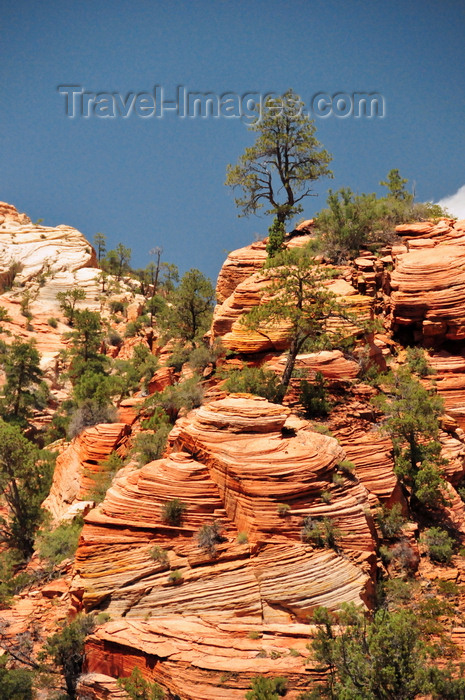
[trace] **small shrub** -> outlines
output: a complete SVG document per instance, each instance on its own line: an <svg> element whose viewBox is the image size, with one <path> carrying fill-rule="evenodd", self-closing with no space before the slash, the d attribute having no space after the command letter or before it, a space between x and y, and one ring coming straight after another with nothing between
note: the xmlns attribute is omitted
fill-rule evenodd
<svg viewBox="0 0 465 700"><path fill-rule="evenodd" d="M227 380L225 384L225 389L231 393L249 393L257 396L261 396L274 403L280 403L283 398L283 389L279 377L273 371L260 368L250 367L245 367L240 370L234 370L228 374Z"/></svg>
<svg viewBox="0 0 465 700"><path fill-rule="evenodd" d="M284 517L288 515L290 511L290 506L287 504L283 503L279 503L277 506L277 510L278 514L280 517Z"/></svg>
<svg viewBox="0 0 465 700"><path fill-rule="evenodd" d="M161 518L163 522L173 526L179 527L182 523L184 514L187 508L186 504L179 499L175 498L163 504L161 511Z"/></svg>
<svg viewBox="0 0 465 700"><path fill-rule="evenodd" d="M72 558L77 548L80 535L84 523L82 517L78 517L70 523L63 523L55 529L51 531L42 533L39 538L39 543L38 547L41 558L45 559L53 566L57 565L65 559Z"/></svg>
<svg viewBox="0 0 465 700"><path fill-rule="evenodd" d="M388 608L391 606L396 609L401 604L407 603L412 597L412 584L399 578L392 578L380 583L378 587L378 603L383 605Z"/></svg>
<svg viewBox="0 0 465 700"><path fill-rule="evenodd" d="M336 528L333 522L330 518L323 518L323 520L315 520L308 516L303 520L303 526L301 530L301 539L305 542L312 542L317 547L321 548L325 547L330 548L337 549L337 539L342 534L338 528Z"/></svg>
<svg viewBox="0 0 465 700"><path fill-rule="evenodd" d="M326 491L321 492L320 496L323 503L328 504L332 501L332 495L330 491L324 490Z"/></svg>
<svg viewBox="0 0 465 700"><path fill-rule="evenodd" d="M112 452L104 461L100 463L98 473L92 472L91 477L94 484L88 494L88 499L93 501L96 503L101 503L104 499L108 490L117 471L122 467L124 463L121 457L114 452Z"/></svg>
<svg viewBox="0 0 465 700"><path fill-rule="evenodd" d="M221 345L217 342L213 346L209 347L203 344L193 350L188 357L188 363L193 370L197 372L203 372L208 365L214 364L218 358L223 352Z"/></svg>
<svg viewBox="0 0 465 700"><path fill-rule="evenodd" d="M243 532L239 532L237 537L237 541L240 545L248 543L248 537L247 533Z"/></svg>
<svg viewBox="0 0 465 700"><path fill-rule="evenodd" d="M91 399L87 399L71 414L68 429L68 437L71 439L75 437L88 427L102 423L111 423L115 422L117 415L115 407L111 405L100 404Z"/></svg>
<svg viewBox="0 0 465 700"><path fill-rule="evenodd" d="M418 567L419 559L418 555L410 545L407 540L402 540L391 549L393 559L394 559L398 562L402 569L408 573L414 572Z"/></svg>
<svg viewBox="0 0 465 700"><path fill-rule="evenodd" d="M437 584L437 588L439 592L443 595L447 597L456 597L460 595L462 590L460 586L455 583L455 582L447 580L439 580Z"/></svg>
<svg viewBox="0 0 465 700"><path fill-rule="evenodd" d="M312 423L312 430L318 433L328 436L332 437L333 435L332 431L326 426L321 424L316 423Z"/></svg>
<svg viewBox="0 0 465 700"><path fill-rule="evenodd" d="M112 346L115 347L119 347L121 346L123 342L123 338L121 336L117 331L113 329L109 329L107 336L108 343Z"/></svg>
<svg viewBox="0 0 465 700"><path fill-rule="evenodd" d="M7 652L0 659L0 697L4 700L32 700L36 697L33 688L34 675L32 671L28 669L18 668L6 668L9 660Z"/></svg>
<svg viewBox="0 0 465 700"><path fill-rule="evenodd" d="M223 542L226 539L222 536L223 524L219 521L214 521L209 525L203 525L197 535L198 546L209 554L210 558L216 556L217 552L216 545Z"/></svg>
<svg viewBox="0 0 465 700"><path fill-rule="evenodd" d="M157 545L151 549L149 554L150 558L159 562L163 567L168 566L168 562L169 562L167 553L164 549Z"/></svg>
<svg viewBox="0 0 465 700"><path fill-rule="evenodd" d="M176 344L173 348L167 364L168 367L172 367L175 371L180 372L183 366L189 359L190 352L189 348L184 345Z"/></svg>
<svg viewBox="0 0 465 700"><path fill-rule="evenodd" d="M173 585L178 585L182 583L183 581L183 577L181 572L177 569L176 569L171 572L170 573L168 577L168 582Z"/></svg>
<svg viewBox="0 0 465 700"><path fill-rule="evenodd" d="M10 549L0 553L0 606L7 607L10 605L12 597L22 590L32 582L32 576L25 571L18 568L23 565L22 560L23 558L17 550Z"/></svg>
<svg viewBox="0 0 465 700"><path fill-rule="evenodd" d="M144 324L142 317L141 317L129 322L126 327L125 332L125 338L133 337L137 336L143 328Z"/></svg>
<svg viewBox="0 0 465 700"><path fill-rule="evenodd" d="M392 549L384 545L379 547L379 555L384 565L387 566L392 562L393 558L393 554Z"/></svg>
<svg viewBox="0 0 465 700"><path fill-rule="evenodd" d="M253 630L248 633L248 638L253 640L257 640L261 638L262 638L262 633L259 632L255 630Z"/></svg>
<svg viewBox="0 0 465 700"><path fill-rule="evenodd" d="M132 452L141 467L151 462L161 458L165 449L168 435L170 431L171 426L165 424L160 426L156 432L141 432L135 437Z"/></svg>
<svg viewBox="0 0 465 700"><path fill-rule="evenodd" d="M416 374L422 378L435 373L435 369L431 368L426 357L423 349L418 347L409 347L407 350L407 363L411 372Z"/></svg>
<svg viewBox="0 0 465 700"><path fill-rule="evenodd" d="M355 470L355 465L352 461L348 460L344 460L337 464L337 469L343 473L347 476L352 476Z"/></svg>
<svg viewBox="0 0 465 700"><path fill-rule="evenodd" d="M124 690L131 700L163 700L165 694L162 688L156 682L152 683L149 682L144 679L139 668L135 667L128 678L119 678L117 681L118 686Z"/></svg>
<svg viewBox="0 0 465 700"><path fill-rule="evenodd" d="M125 309L125 305L122 301L116 300L112 300L109 305L109 306L111 313L124 313Z"/></svg>
<svg viewBox="0 0 465 700"><path fill-rule="evenodd" d="M317 416L325 417L331 412L332 406L327 397L326 387L326 383L322 374L317 371L313 384L305 380L300 383L300 392L299 401L303 407L305 416L310 418Z"/></svg>
<svg viewBox="0 0 465 700"><path fill-rule="evenodd" d="M425 533L423 540L427 547L429 558L433 561L440 563L450 563L453 552L453 546L454 542L447 532L437 527L433 527L428 529Z"/></svg>
<svg viewBox="0 0 465 700"><path fill-rule="evenodd" d="M332 477L332 482L333 482L335 486L340 487L344 486L345 482L344 478L341 474L335 473L334 473Z"/></svg>
<svg viewBox="0 0 465 700"><path fill-rule="evenodd" d="M49 326L50 326L53 328L57 328L58 322L56 318L52 317L50 317L47 322Z"/></svg>
<svg viewBox="0 0 465 700"><path fill-rule="evenodd" d="M252 680L251 686L252 690L248 691L245 696L246 700L278 700L287 693L287 679L283 677L269 678L262 676L258 676Z"/></svg>
<svg viewBox="0 0 465 700"><path fill-rule="evenodd" d="M405 522L405 519L402 514L400 504L395 504L390 508L383 506L378 509L375 518L383 536L388 539L394 538L399 535Z"/></svg>

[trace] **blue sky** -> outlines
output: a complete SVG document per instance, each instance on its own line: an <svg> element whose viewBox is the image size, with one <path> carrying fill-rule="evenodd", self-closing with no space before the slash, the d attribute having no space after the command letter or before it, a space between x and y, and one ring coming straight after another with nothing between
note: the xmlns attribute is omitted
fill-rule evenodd
<svg viewBox="0 0 465 700"><path fill-rule="evenodd" d="M465 212L465 138L465 43L463 39L465 4L462 0L351 0L265 0L117 0L45 1L3 0L0 54L0 198L48 225L67 223L81 230L91 240L96 232L106 233L110 248L121 242L132 248L134 266L146 266L150 248L162 245L164 260L178 264L182 272L195 266L214 279L227 252L267 234L269 218L238 219L233 197L224 184L226 163L234 162L254 138L242 119L181 119L171 112L161 119L136 117L105 119L95 116L70 118L65 115L65 98L56 91L59 85L78 85L90 92L153 92L155 84L163 86L169 98L180 84L192 92L281 93L291 86L308 104L316 93L378 92L384 96L386 109L384 118L316 118L317 136L333 157L334 180L317 182L315 189L319 196L306 199L304 217L309 217L324 206L328 187L350 186L356 192L382 191L378 183L394 167L415 186L417 199L437 201L458 192L452 206Z"/></svg>

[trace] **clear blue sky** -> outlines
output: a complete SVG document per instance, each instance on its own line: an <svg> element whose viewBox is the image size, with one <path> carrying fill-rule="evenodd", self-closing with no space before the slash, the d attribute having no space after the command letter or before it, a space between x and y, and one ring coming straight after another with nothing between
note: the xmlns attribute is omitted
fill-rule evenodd
<svg viewBox="0 0 465 700"><path fill-rule="evenodd" d="M351 186L354 191L381 191L378 183L393 166L415 183L418 200L438 200L457 191L465 182L465 40L465 3L461 0L339 0L164 0L3 1L0 53L0 197L48 225L67 223L80 229L90 240L97 231L107 234L110 248L120 242L132 248L134 266L146 266L149 249L159 244L164 250L164 260L178 264L182 272L196 266L215 280L226 251L250 243L257 234L266 235L268 218L238 219L232 195L224 185L226 163L235 161L254 137L240 119L181 119L170 113L162 119L132 116L127 119L67 118L58 85L76 84L92 92L151 92L156 84L164 86L169 96L180 83L192 92L281 92L291 86L307 103L315 93L380 92L387 101L384 119L316 118L317 137L333 155L334 180L317 184L318 197L306 200L305 217L323 207L328 187Z"/></svg>

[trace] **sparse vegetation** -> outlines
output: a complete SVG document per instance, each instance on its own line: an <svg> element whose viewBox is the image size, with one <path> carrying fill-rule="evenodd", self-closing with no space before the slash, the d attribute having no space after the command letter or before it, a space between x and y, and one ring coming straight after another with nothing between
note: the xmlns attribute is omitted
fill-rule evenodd
<svg viewBox="0 0 465 700"><path fill-rule="evenodd" d="M431 560L438 563L446 564L450 563L453 552L454 540L450 537L446 531L438 527L430 527L425 533L423 539L427 548L428 554Z"/></svg>
<svg viewBox="0 0 465 700"><path fill-rule="evenodd" d="M131 700L162 700L165 698L165 694L160 685L155 682L151 683L143 678L142 674L139 668L135 667L128 678L118 678L118 686L123 689Z"/></svg>
<svg viewBox="0 0 465 700"><path fill-rule="evenodd" d="M161 511L161 518L163 522L176 527L181 527L184 515L187 509L187 505L177 498L175 498L163 504Z"/></svg>
<svg viewBox="0 0 465 700"><path fill-rule="evenodd" d="M258 676L252 680L251 686L252 690L248 691L245 695L246 700L279 700L279 698L285 696L287 692L287 679L283 677L268 678L263 676Z"/></svg>
<svg viewBox="0 0 465 700"><path fill-rule="evenodd" d="M211 524L206 524L202 526L197 535L198 546L205 551L212 558L217 555L217 545L225 541L223 534L223 526L221 522L215 519Z"/></svg>

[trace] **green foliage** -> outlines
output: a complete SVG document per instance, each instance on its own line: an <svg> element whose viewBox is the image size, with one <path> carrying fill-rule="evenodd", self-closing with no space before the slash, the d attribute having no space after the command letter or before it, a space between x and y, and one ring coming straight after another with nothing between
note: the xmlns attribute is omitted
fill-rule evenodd
<svg viewBox="0 0 465 700"><path fill-rule="evenodd" d="M77 680L81 672L84 655L84 644L86 636L92 632L97 622L96 617L93 613L88 615L80 613L73 621L65 624L61 630L48 638L44 647L43 656L51 658L57 667L61 669L65 679L68 695L71 700L75 700L76 696L76 688Z"/></svg>
<svg viewBox="0 0 465 700"><path fill-rule="evenodd" d="M32 578L30 574L20 568L24 563L24 557L22 553L15 549L10 548L0 553L0 607L9 607L12 601L12 597L17 594L32 582Z"/></svg>
<svg viewBox="0 0 465 700"><path fill-rule="evenodd" d="M0 697L4 700L33 700L34 696L33 691L33 674L31 670L20 668L7 669L8 656L5 655L0 658Z"/></svg>
<svg viewBox="0 0 465 700"><path fill-rule="evenodd" d="M350 188L342 188L334 193L330 188L327 200L328 208L323 210L319 213L315 223L317 230L323 234L326 251L334 261L340 262L348 257L357 255L361 247L369 243L371 231L377 227L379 215L376 194L369 194L355 195Z"/></svg>
<svg viewBox="0 0 465 700"><path fill-rule="evenodd" d="M124 336L127 338L137 336L144 327L145 325L145 317L141 316L134 320L129 322L126 327Z"/></svg>
<svg viewBox="0 0 465 700"><path fill-rule="evenodd" d="M446 531L438 527L430 527L424 534L423 540L428 550L428 554L431 560L440 563L449 564L453 553L454 540L450 537Z"/></svg>
<svg viewBox="0 0 465 700"><path fill-rule="evenodd" d="M0 491L6 503L9 513L8 519L0 518L0 538L10 546L18 549L26 559L32 554L35 532L42 520L44 512L41 508L41 503L48 493L50 487L53 467L51 462L49 453L41 452L21 434L20 429L16 426L7 424L0 419Z"/></svg>
<svg viewBox="0 0 465 700"><path fill-rule="evenodd" d="M149 555L152 560L158 561L161 566L168 567L169 563L167 552L162 548L156 544L150 551Z"/></svg>
<svg viewBox="0 0 465 700"><path fill-rule="evenodd" d="M170 305L166 307L166 312L157 320L167 336L179 338L187 342L196 342L200 340L210 326L212 316L215 293L211 281L207 278L197 269L191 269L182 276L179 286L169 295Z"/></svg>
<svg viewBox="0 0 465 700"><path fill-rule="evenodd" d="M379 611L369 623L363 613L352 604L344 604L337 618L324 608L315 610L313 620L318 629L312 645L313 654L327 672L325 687L321 695L336 700L376 700L380 699L413 700L421 694L427 694L430 688L426 665L427 653L425 645L420 638L420 634L415 613L403 610L394 612Z"/></svg>
<svg viewBox="0 0 465 700"><path fill-rule="evenodd" d="M75 288L62 292L58 292L56 297L59 302L62 311L70 326L73 326L75 313L76 313L76 305L78 301L82 301L86 298L86 294L84 290L79 288Z"/></svg>
<svg viewBox="0 0 465 700"><path fill-rule="evenodd" d="M202 344L195 348L189 353L188 360L189 366L196 372L202 372L209 364L214 365L220 356L224 355L224 350L220 340L218 339L210 346Z"/></svg>
<svg viewBox="0 0 465 700"><path fill-rule="evenodd" d="M91 477L93 481L93 485L88 494L87 498L95 503L99 503L103 501L107 491L111 484L114 477L117 472L124 464L123 460L116 452L112 452L105 460L100 463L98 473L92 472Z"/></svg>
<svg viewBox="0 0 465 700"><path fill-rule="evenodd" d="M203 394L203 389L199 382L199 377L195 375L193 377L172 386L168 386L161 392L153 395L148 401L149 404L156 405L163 409L173 423L174 423L179 413L183 409L189 411L201 405Z"/></svg>
<svg viewBox="0 0 465 700"><path fill-rule="evenodd" d="M409 347L407 350L407 364L411 372L423 378L427 376L435 373L435 369L431 368L426 357L423 349L418 347Z"/></svg>
<svg viewBox="0 0 465 700"><path fill-rule="evenodd" d="M332 161L330 154L322 149L314 134L316 130L314 123L302 110L303 104L299 96L290 89L285 92L281 98L269 98L265 105L265 115L250 126L250 130L258 134L254 145L246 149L235 166L228 165L226 184L234 189L240 188L242 195L234 200L241 212L240 216L246 216L259 212L264 203L269 207L264 213L274 215L281 223L303 211L301 201L311 193L311 183L324 176L333 176L327 165ZM282 192L283 198L279 200Z"/></svg>
<svg viewBox="0 0 465 700"><path fill-rule="evenodd" d="M284 247L285 233L285 228L284 223L275 217L272 224L268 230L268 242L266 246L266 250L270 259L278 253L282 251Z"/></svg>
<svg viewBox="0 0 465 700"><path fill-rule="evenodd" d="M58 324L58 322L56 318L54 317L50 317L47 321L48 325L53 328L56 329Z"/></svg>
<svg viewBox="0 0 465 700"><path fill-rule="evenodd" d="M338 262L357 255L362 247L376 248L394 239L395 233L395 226L401 223L426 218L444 216L445 212L437 205L414 203L413 198L404 187L407 181L399 176L399 170L390 170L387 181L380 183L388 187L388 196L378 198L375 193L355 195L350 188L342 188L334 193L330 188L326 207L316 217L315 226L321 237L321 245L328 255L334 260Z"/></svg>
<svg viewBox="0 0 465 700"><path fill-rule="evenodd" d="M325 417L331 412L332 405L327 396L326 382L321 372L317 372L314 381L311 383L305 380L300 383L300 391L299 400L304 409L304 413L306 417L310 418L318 416Z"/></svg>
<svg viewBox="0 0 465 700"><path fill-rule="evenodd" d="M116 409L112 406L92 399L84 399L79 405L71 414L67 430L67 434L70 439L74 438L87 428L102 423L112 423L116 421L117 415Z"/></svg>
<svg viewBox="0 0 465 700"><path fill-rule="evenodd" d="M279 698L285 696L287 692L287 679L283 677L268 678L263 676L258 676L253 679L251 684L252 690L248 691L245 695L246 700L279 700Z"/></svg>
<svg viewBox="0 0 465 700"><path fill-rule="evenodd" d="M237 537L237 541L240 545L248 543L248 536L246 532L239 532Z"/></svg>
<svg viewBox="0 0 465 700"><path fill-rule="evenodd" d="M114 390L119 394L119 400L139 389L146 391L150 380L153 376L159 365L158 360L150 351L148 345L141 343L134 347L133 356L130 360L116 360L115 365L115 373L113 377Z"/></svg>
<svg viewBox="0 0 465 700"><path fill-rule="evenodd" d="M279 503L277 506L277 512L280 517L285 517L289 514L290 510L291 510L289 505L285 503Z"/></svg>
<svg viewBox="0 0 465 700"><path fill-rule="evenodd" d="M442 474L443 462L440 455L440 445L435 440L439 430L438 418L443 408L442 399L421 385L419 381L412 376L408 368L402 367L396 373L390 372L383 380L383 389L387 392L376 397L372 401L388 416L382 428L391 436L394 448L395 471L400 480L411 488L414 496L424 505L431 508L447 504L445 484Z"/></svg>
<svg viewBox="0 0 465 700"><path fill-rule="evenodd" d="M39 538L38 547L41 558L45 559L53 566L60 564L65 559L72 558L77 548L78 542L83 525L83 521L82 517L78 517L71 522L67 523L63 523L53 530L42 532Z"/></svg>
<svg viewBox="0 0 465 700"><path fill-rule="evenodd" d="M182 583L183 581L183 577L181 572L177 569L176 569L172 571L171 571L168 577L168 582L172 585L178 585Z"/></svg>
<svg viewBox="0 0 465 700"><path fill-rule="evenodd" d="M161 458L165 449L168 435L171 429L171 425L167 422L162 422L155 432L142 432L137 434L134 440L132 455L136 457L138 462L141 467L148 463Z"/></svg>
<svg viewBox="0 0 465 700"><path fill-rule="evenodd" d="M397 537L400 533L405 522L405 519L402 514L400 504L395 504L391 507L383 506L379 507L376 514L376 520L384 538L390 539Z"/></svg>
<svg viewBox="0 0 465 700"><path fill-rule="evenodd" d="M356 468L355 464L351 461L346 459L342 461L337 464L337 469L347 476L353 476Z"/></svg>
<svg viewBox="0 0 465 700"><path fill-rule="evenodd" d="M198 546L206 552L212 558L216 556L217 552L217 544L222 543L225 539L222 534L223 530L223 526L221 522L215 519L211 524L206 524L201 527L197 535Z"/></svg>
<svg viewBox="0 0 465 700"><path fill-rule="evenodd" d="M181 527L184 515L187 509L187 505L177 498L171 500L164 503L161 509L161 519L163 522L176 527Z"/></svg>
<svg viewBox="0 0 465 700"><path fill-rule="evenodd" d="M89 311L88 309L74 311L73 321L74 331L69 333L67 337L71 340L72 358L70 373L71 377L81 372L87 362L93 361L95 366L104 362L103 356L98 353L104 334L102 328L100 315L96 312Z"/></svg>
<svg viewBox="0 0 465 700"><path fill-rule="evenodd" d="M94 246L96 250L97 254L98 264L100 265L102 259L106 251L106 235L99 232L94 235Z"/></svg>
<svg viewBox="0 0 465 700"><path fill-rule="evenodd" d="M126 306L122 301L118 300L112 300L109 305L111 313L120 313L124 314Z"/></svg>
<svg viewBox="0 0 465 700"><path fill-rule="evenodd" d="M380 185L387 187L389 194L388 196L400 201L412 201L413 199L412 195L408 193L405 187L408 181L408 180L401 177L398 169L391 169L388 173L386 181L381 181Z"/></svg>
<svg viewBox="0 0 465 700"><path fill-rule="evenodd" d="M291 250L276 256L267 262L267 275L271 280L265 291L262 303L245 316L241 321L245 328L256 331L266 337L277 324L286 324L289 328L289 341L290 347L286 364L281 380L282 388L287 389L293 372L297 355L305 344L315 351L339 342L335 333L329 334L325 323L332 317L348 316L332 292L328 291L325 283L332 275L329 270L301 251Z"/></svg>
<svg viewBox="0 0 465 700"><path fill-rule="evenodd" d="M43 374L40 368L40 357L33 340L26 342L16 340L8 347L8 351L2 357L2 366L6 376L6 382L2 390L2 397L0 401L0 406L2 414L6 420L16 423L24 427L27 423L32 408L43 408L46 404L48 396L48 388L42 380Z"/></svg>
<svg viewBox="0 0 465 700"><path fill-rule="evenodd" d="M130 248L126 247L120 242L116 247L116 249L108 251L107 255L100 261L102 269L109 274L113 275L117 278L118 282L124 274L128 274L130 272L131 250Z"/></svg>
<svg viewBox="0 0 465 700"><path fill-rule="evenodd" d="M264 397L269 401L275 403L281 403L283 396L283 392L280 381L275 372L261 368L251 367L246 366L239 370L234 370L228 373L225 388L229 393L248 393Z"/></svg>
<svg viewBox="0 0 465 700"><path fill-rule="evenodd" d="M165 694L162 688L156 683L151 683L143 678L142 674L139 668L135 667L128 678L120 678L117 682L119 687L125 691L131 700L163 700Z"/></svg>
<svg viewBox="0 0 465 700"><path fill-rule="evenodd" d="M326 547L336 549L338 548L337 541L342 534L338 528L336 528L331 518L315 519L307 515L304 519L301 531L301 539L305 542L310 542L315 546L321 548Z"/></svg>

